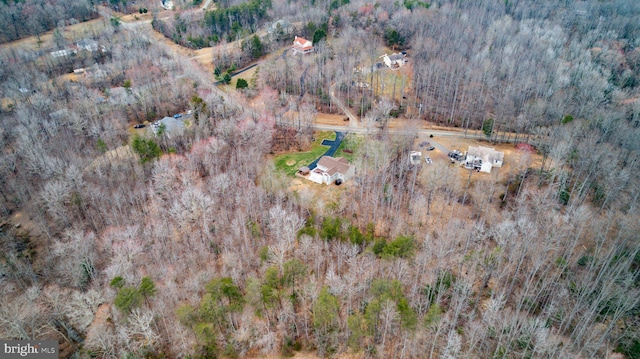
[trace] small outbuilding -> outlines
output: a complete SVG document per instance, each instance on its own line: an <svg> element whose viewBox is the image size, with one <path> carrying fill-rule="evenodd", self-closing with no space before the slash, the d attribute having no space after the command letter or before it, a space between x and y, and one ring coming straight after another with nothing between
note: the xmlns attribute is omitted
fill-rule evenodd
<svg viewBox="0 0 640 359"><path fill-rule="evenodd" d="M51 52L50 51L50 55L55 58L65 57L69 57L76 54L77 52L77 50L73 49L61 49L63 50L59 50Z"/></svg>
<svg viewBox="0 0 640 359"><path fill-rule="evenodd" d="M421 163L422 155L422 153L418 151L411 151L409 157L409 161L411 165L417 165Z"/></svg>
<svg viewBox="0 0 640 359"><path fill-rule="evenodd" d="M305 166L302 166L298 171L301 175L305 176L309 175L310 171L309 167Z"/></svg>
<svg viewBox="0 0 640 359"><path fill-rule="evenodd" d="M161 7L167 10L171 10L174 8L174 4L173 1L169 0L162 0L161 5Z"/></svg>

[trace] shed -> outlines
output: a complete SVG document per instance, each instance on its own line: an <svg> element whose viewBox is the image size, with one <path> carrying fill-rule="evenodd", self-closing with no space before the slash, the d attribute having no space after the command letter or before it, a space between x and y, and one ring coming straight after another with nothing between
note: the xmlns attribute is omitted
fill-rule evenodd
<svg viewBox="0 0 640 359"><path fill-rule="evenodd" d="M305 166L304 166L299 169L299 173L306 176L307 175L311 172L310 171L309 167Z"/></svg>

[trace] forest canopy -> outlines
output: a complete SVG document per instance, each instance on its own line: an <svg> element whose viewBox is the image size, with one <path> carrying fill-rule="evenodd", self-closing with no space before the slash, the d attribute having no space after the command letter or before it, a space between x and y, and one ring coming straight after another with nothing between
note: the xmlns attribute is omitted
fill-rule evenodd
<svg viewBox="0 0 640 359"><path fill-rule="evenodd" d="M0 150L0 337L11 339L55 338L60 342L61 357L100 358L127 357L257 358L272 356L399 358L503 358L640 357L640 77L640 3L631 1L495 1L233 0L210 3L176 0L172 11L161 8L161 2L136 2L150 10L124 16L110 11L133 2L0 1ZM326 151L325 140L354 168L354 177L329 186L305 180L303 170ZM502 166L485 173L461 166L454 157L476 146L494 147L505 154ZM302 54L290 51L295 35L313 41L313 52Z"/></svg>
<svg viewBox="0 0 640 359"><path fill-rule="evenodd" d="M24 0L20 1L12 0L4 0L0 5L0 44L7 42L14 41L29 36L38 36L63 24L71 24L86 21L97 17L97 13L94 8L93 4L87 0Z"/></svg>

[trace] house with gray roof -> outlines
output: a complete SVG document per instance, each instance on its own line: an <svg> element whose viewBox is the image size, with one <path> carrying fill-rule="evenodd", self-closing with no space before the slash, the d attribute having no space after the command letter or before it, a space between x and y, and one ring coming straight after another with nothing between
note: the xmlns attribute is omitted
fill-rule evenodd
<svg viewBox="0 0 640 359"><path fill-rule="evenodd" d="M308 179L316 183L329 185L333 183L339 184L348 180L354 176L355 172L355 168L345 159L341 157L336 158L328 156L323 156L318 162L316 168L310 172L307 178Z"/></svg>
<svg viewBox="0 0 640 359"><path fill-rule="evenodd" d="M406 60L406 55L403 53L395 53L391 55L384 54L384 55L380 57L383 59L384 64L388 67L392 69L397 69L401 67L405 64Z"/></svg>
<svg viewBox="0 0 640 359"><path fill-rule="evenodd" d="M151 124L151 128L156 136L164 134L169 138L180 136L184 133L185 126L182 120L171 117L164 117L164 118L155 122Z"/></svg>

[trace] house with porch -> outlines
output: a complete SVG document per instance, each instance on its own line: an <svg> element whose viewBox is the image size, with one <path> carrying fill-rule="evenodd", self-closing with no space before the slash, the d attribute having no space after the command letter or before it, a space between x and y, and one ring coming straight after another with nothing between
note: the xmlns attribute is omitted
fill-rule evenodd
<svg viewBox="0 0 640 359"><path fill-rule="evenodd" d="M311 41L305 39L301 37L295 36L295 37L292 48L293 52L294 55L298 53L306 54L314 51L314 48Z"/></svg>
<svg viewBox="0 0 640 359"><path fill-rule="evenodd" d="M316 183L329 185L333 183L340 184L352 178L355 173L355 168L345 159L341 157L336 158L328 156L323 156L318 162L316 168L310 171L307 178L308 179Z"/></svg>

